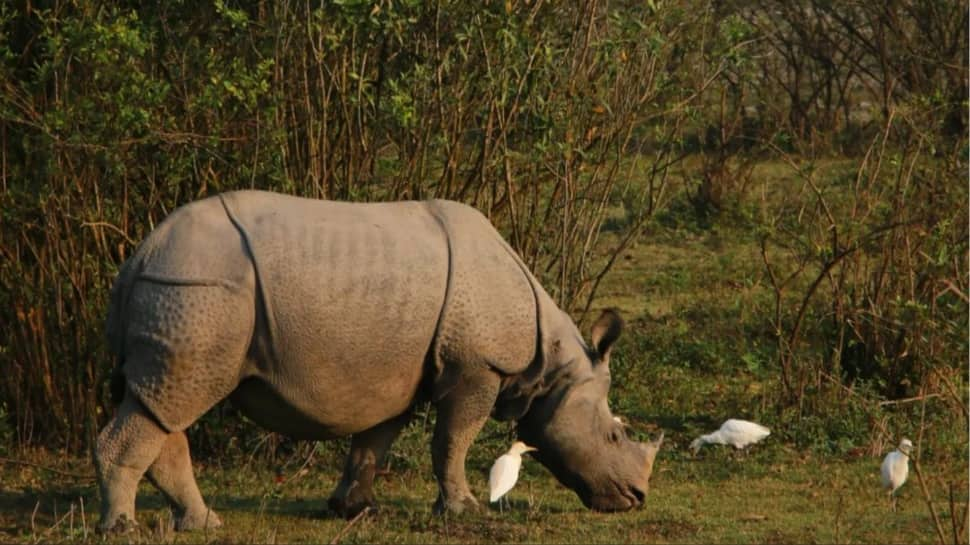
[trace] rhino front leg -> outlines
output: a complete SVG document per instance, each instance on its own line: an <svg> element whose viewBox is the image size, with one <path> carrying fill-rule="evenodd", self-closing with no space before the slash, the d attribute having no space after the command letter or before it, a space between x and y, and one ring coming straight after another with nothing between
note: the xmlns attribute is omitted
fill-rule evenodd
<svg viewBox="0 0 970 545"><path fill-rule="evenodd" d="M390 446L410 419L412 413L409 411L362 432L352 435L351 448L346 461L342 479L328 500L328 505L331 510L346 518L352 518L368 507L375 508L377 504L373 492L372 487L377 468L383 463Z"/></svg>
<svg viewBox="0 0 970 545"><path fill-rule="evenodd" d="M466 456L470 446L486 421L495 403L500 385L500 377L488 369L477 369L464 372L451 390L436 403L437 414L432 446L433 469L439 486L439 495L434 507L434 512L440 514L447 512L457 513L478 508L478 502L468 487L465 469Z"/></svg>
<svg viewBox="0 0 970 545"><path fill-rule="evenodd" d="M187 439L184 432L175 432L168 435L157 459L148 469L147 477L165 496L176 515L175 527L178 531L220 527L222 524L219 516L205 505L193 474Z"/></svg>

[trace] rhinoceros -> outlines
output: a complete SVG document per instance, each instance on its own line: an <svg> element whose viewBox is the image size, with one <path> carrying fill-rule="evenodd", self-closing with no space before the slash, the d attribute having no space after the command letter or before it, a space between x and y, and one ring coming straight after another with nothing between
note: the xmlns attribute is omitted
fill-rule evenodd
<svg viewBox="0 0 970 545"><path fill-rule="evenodd" d="M571 318L559 308L485 216L470 206L444 200L373 203L330 202L261 191L234 191L195 201L175 210L147 236L121 268L112 287L105 326L107 342L117 361L110 383L118 410L96 439L94 458L102 499L100 529L117 530L134 524L135 494L140 479L146 475L172 505L178 530L220 526L220 518L205 504L194 480L185 429L227 396L247 417L268 429L302 439L321 440L352 436L342 478L327 503L339 515L350 517L375 504L372 486L377 469L417 405L430 402L437 412L430 451L439 491L434 511L461 512L479 505L466 480L465 454L487 419L516 420L519 438L538 449L533 455L590 508L603 511L623 511L642 505L661 439L643 443L630 440L607 404L610 352L624 325L617 312L607 309L590 330L592 343L587 345Z"/></svg>

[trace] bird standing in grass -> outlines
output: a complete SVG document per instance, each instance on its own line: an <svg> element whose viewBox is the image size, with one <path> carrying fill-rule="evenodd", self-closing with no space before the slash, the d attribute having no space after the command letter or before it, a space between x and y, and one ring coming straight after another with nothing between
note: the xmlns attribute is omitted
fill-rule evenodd
<svg viewBox="0 0 970 545"><path fill-rule="evenodd" d="M737 450L741 450L750 445L759 442L770 434L770 430L766 427L753 422L736 419L729 419L723 423L719 430L709 434L703 435L692 442L690 447L695 456L703 444L722 444L734 446Z"/></svg>
<svg viewBox="0 0 970 545"><path fill-rule="evenodd" d="M520 441L515 441L508 451L497 459L491 468L489 475L490 504L500 500L515 484L517 480L522 461L521 455L527 452L538 450Z"/></svg>
<svg viewBox="0 0 970 545"><path fill-rule="evenodd" d="M903 438L900 442L897 449L887 454L882 463L881 468L881 476L883 487L889 489L890 502L892 511L895 512L897 500L895 493L905 482L908 476L909 466L908 468L909 456L913 445L909 439Z"/></svg>

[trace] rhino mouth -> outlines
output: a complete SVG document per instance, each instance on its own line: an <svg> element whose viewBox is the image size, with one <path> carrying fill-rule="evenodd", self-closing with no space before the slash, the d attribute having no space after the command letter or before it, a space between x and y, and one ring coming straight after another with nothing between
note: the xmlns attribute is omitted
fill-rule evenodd
<svg viewBox="0 0 970 545"><path fill-rule="evenodd" d="M570 471L544 456L541 447L539 452L532 454L550 470L559 482L576 493L586 508L600 512L617 512L626 511L640 507L644 504L647 487L643 483L633 484L634 479L625 479L617 477L608 477L592 482L586 480L577 473Z"/></svg>
<svg viewBox="0 0 970 545"><path fill-rule="evenodd" d="M608 494L593 496L587 506L596 511L607 512L612 512L627 511L642 506L646 497L646 493L638 487L632 485L628 486L619 485L614 483L614 490L612 494Z"/></svg>

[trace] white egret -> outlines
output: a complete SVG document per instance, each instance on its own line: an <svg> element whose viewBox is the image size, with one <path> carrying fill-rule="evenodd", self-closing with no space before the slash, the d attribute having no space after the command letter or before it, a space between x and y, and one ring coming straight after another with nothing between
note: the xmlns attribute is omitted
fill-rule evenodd
<svg viewBox="0 0 970 545"><path fill-rule="evenodd" d="M766 427L753 422L737 419L729 419L723 423L720 429L712 433L700 436L691 443L690 447L695 456L703 444L722 444L734 446L737 450L741 450L750 445L759 442L770 434L770 430Z"/></svg>
<svg viewBox="0 0 970 545"><path fill-rule="evenodd" d="M913 445L909 439L903 438L900 442L897 449L887 454L884 459L881 466L881 476L883 487L889 489L889 493L891 510L895 512L897 499L895 493L905 482L908 476L909 466L908 468L909 456Z"/></svg>
<svg viewBox="0 0 970 545"><path fill-rule="evenodd" d="M515 441L508 451L497 459L491 468L489 475L489 484L490 502L493 503L499 500L512 489L517 480L522 461L521 455L527 452L536 451L536 448L528 446L521 441Z"/></svg>

